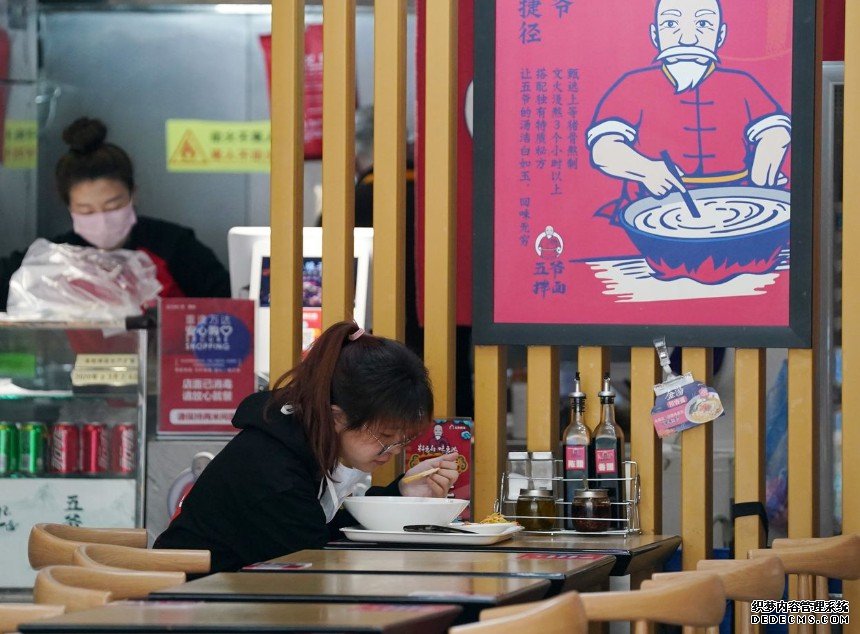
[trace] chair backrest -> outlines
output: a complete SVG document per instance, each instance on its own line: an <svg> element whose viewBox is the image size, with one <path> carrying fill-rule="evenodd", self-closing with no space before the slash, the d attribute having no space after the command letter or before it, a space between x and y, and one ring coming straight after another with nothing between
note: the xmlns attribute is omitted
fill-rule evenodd
<svg viewBox="0 0 860 634"><path fill-rule="evenodd" d="M555 597L542 601L482 610L479 622L471 624L453 627L448 630L449 634L524 634L528 632L540 632L540 634L586 634L588 630L587 618L579 595L575 592L565 592Z"/></svg>
<svg viewBox="0 0 860 634"><path fill-rule="evenodd" d="M76 548L73 557L73 564L93 568L113 568L152 571L169 571L189 573L209 573L211 565L211 553L206 550L178 550L134 548L109 544L84 544Z"/></svg>
<svg viewBox="0 0 860 634"><path fill-rule="evenodd" d="M714 574L720 578L727 599L737 601L747 601L771 599L776 600L782 597L785 584L785 571L778 557L768 557L754 560L700 560L697 564L696 572ZM678 580L692 572L671 572L669 573L657 573L652 576L653 581L660 582Z"/></svg>
<svg viewBox="0 0 860 634"><path fill-rule="evenodd" d="M580 595L589 621L632 621L694 627L711 627L719 624L724 616L726 597L721 580L714 574L697 573L673 581L661 582L645 581L639 591L587 593Z"/></svg>
<svg viewBox="0 0 860 634"><path fill-rule="evenodd" d="M78 546L85 543L105 543L145 549L147 542L146 529L120 528L94 528L74 527L62 524L53 524L41 523L33 526L30 533L28 545L28 555L31 566L36 570L49 565L59 565L72 564L73 553Z"/></svg>
<svg viewBox="0 0 860 634"><path fill-rule="evenodd" d="M142 599L152 592L181 584L185 581L185 574L180 572L161 572L124 570L104 568L85 568L77 566L49 566L39 571L34 588L34 596L37 603L62 603L70 610L74 609L65 601L57 600L58 593L67 592L74 598L75 592L69 593L69 589L101 593L89 597L82 595L84 599L101 600L96 605L102 604L110 600L135 599Z"/></svg>
<svg viewBox="0 0 860 634"><path fill-rule="evenodd" d="M31 603L4 603L0 602L0 634L4 634L17 631L20 624L63 614L66 611L64 605L51 605L47 604L39 605Z"/></svg>
<svg viewBox="0 0 860 634"><path fill-rule="evenodd" d="M779 557L787 574L812 575L844 580L855 580L860 578L860 535L852 534L833 538L812 539L800 541L792 540L781 541L780 547L768 549L757 549L749 552L749 558Z"/></svg>
<svg viewBox="0 0 860 634"><path fill-rule="evenodd" d="M36 577L33 592L35 602L41 604L62 605L67 612L79 611L107 604L112 598L110 591L72 586L61 582L54 577L53 571L60 566L50 566L40 570Z"/></svg>
<svg viewBox="0 0 860 634"><path fill-rule="evenodd" d="M784 538L774 539L772 543L772 548L778 548L807 546L844 545L850 543L858 538L858 534L853 533L828 537L800 538Z"/></svg>
<svg viewBox="0 0 860 634"><path fill-rule="evenodd" d="M846 556L851 557L852 553L856 553L857 548L856 544L860 538L857 534L847 534L838 536L817 538L787 538L775 539L771 545L775 549L806 547L816 547L831 546L835 548L845 548ZM827 576L815 575L814 580L814 589L809 586L813 583L812 576L800 573L798 577L798 594L806 598L813 598L817 600L826 600L830 598L828 580Z"/></svg>

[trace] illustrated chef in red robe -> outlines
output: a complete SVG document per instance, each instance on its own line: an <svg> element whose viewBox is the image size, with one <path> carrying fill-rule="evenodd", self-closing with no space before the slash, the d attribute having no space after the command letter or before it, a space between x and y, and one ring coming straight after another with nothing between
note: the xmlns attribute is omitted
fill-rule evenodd
<svg viewBox="0 0 860 634"><path fill-rule="evenodd" d="M544 259L554 259L559 258L563 250L564 246L563 240L559 234L555 232L552 226L547 226L544 231L537 236L535 243L535 250L538 256Z"/></svg>
<svg viewBox="0 0 860 634"><path fill-rule="evenodd" d="M691 187L736 185L780 187L788 181L780 171L791 140L791 121L789 116L754 77L744 71L722 67L717 52L726 40L727 26L723 21L720 0L658 0L653 23L650 27L651 40L658 51L654 65L626 73L608 91L599 103L586 137L593 165L606 174L625 181L622 199L613 203L617 210L620 203L649 195L661 197L682 185L659 156L666 150L679 169L684 185Z"/></svg>

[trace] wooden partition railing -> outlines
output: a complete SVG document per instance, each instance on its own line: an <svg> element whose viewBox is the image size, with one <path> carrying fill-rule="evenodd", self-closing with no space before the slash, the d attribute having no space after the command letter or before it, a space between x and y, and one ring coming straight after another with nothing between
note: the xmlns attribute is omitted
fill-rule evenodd
<svg viewBox="0 0 860 634"><path fill-rule="evenodd" d="M427 95L425 128L426 300L425 359L433 379L438 415L454 415L456 172L456 0L434 0L426 3ZM304 0L280 0L272 3L273 39L272 107L272 323L278 325L271 342L272 377L277 377L299 359L301 338L302 83ZM375 157L373 313L376 333L402 340L404 334L405 224L406 0L375 0ZM355 0L325 0L323 205L324 325L352 315L355 63ZM631 350L631 446L642 478L641 518L644 531L661 532L664 505L680 504L685 569L712 553L713 437L709 424L683 433L681 500L662 500L662 451L649 416L659 369L651 347ZM844 184L843 333L844 368L843 487L844 531L860 531L860 506L851 495L860 488L860 464L851 450L860 446L860 431L852 416L860 410L860 390L851 389L860 379L854 363L860 356L860 334L850 327L860 308L860 248L851 248L860 235L860 218L852 209L860 204L860 179L850 178ZM814 357L812 349L789 351L789 534L793 537L815 536L818 527ZM505 425L506 347L478 346L475 350L476 457L474 465L475 515L489 514L497 495L506 446ZM765 350L747 349L735 353L735 502L764 502ZM558 439L558 349L537 346L528 348L527 445L531 451L556 449ZM860 140L860 39L846 37L845 140ZM582 347L577 351L586 393L595 394L610 363L608 348ZM734 527L736 557L764 544L762 524L755 516L737 518ZM712 368L712 350L685 349L682 368L708 381ZM849 33L860 32L860 4L848 2L846 23ZM855 144L846 141L845 174L855 174L860 166ZM845 596L860 605L858 583L845 585ZM596 427L600 408L590 408L586 414L589 427Z"/></svg>

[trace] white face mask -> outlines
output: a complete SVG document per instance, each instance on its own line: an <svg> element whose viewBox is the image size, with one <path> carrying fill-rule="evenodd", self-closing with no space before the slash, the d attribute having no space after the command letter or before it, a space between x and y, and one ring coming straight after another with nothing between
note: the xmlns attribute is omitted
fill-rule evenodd
<svg viewBox="0 0 860 634"><path fill-rule="evenodd" d="M121 246L138 220L131 200L125 207L115 210L87 214L71 213L74 232L93 245L102 249L113 249Z"/></svg>

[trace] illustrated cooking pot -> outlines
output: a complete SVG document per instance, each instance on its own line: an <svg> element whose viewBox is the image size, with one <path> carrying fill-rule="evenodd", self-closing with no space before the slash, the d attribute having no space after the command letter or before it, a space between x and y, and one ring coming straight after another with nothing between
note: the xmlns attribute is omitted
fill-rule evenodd
<svg viewBox="0 0 860 634"><path fill-rule="evenodd" d="M646 197L633 202L620 213L620 223L654 272L654 277L664 280L688 278L707 284L717 284L744 273L760 274L774 270L782 260L781 252L789 247L790 235L790 192L758 187L714 187L690 190L700 217L694 217L683 202L680 193L674 192L662 198Z"/></svg>

